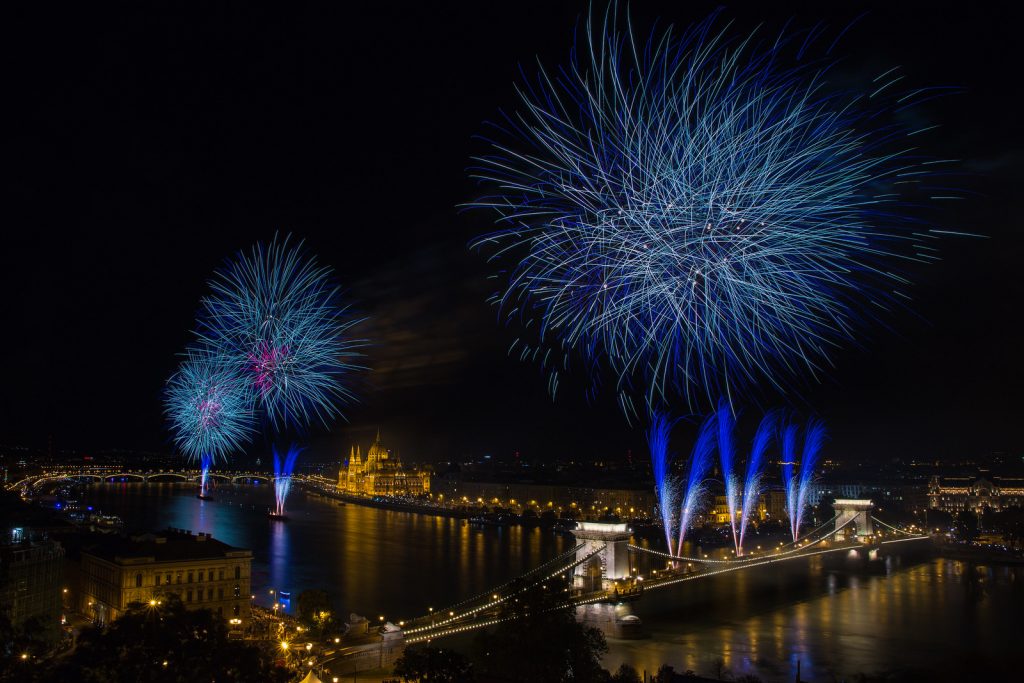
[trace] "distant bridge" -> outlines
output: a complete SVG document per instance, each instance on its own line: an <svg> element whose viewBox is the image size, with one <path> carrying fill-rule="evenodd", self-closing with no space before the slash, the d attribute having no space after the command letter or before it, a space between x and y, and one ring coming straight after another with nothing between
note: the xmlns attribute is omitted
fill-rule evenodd
<svg viewBox="0 0 1024 683"><path fill-rule="evenodd" d="M89 480L97 482L139 482L144 483L164 481L198 482L201 476L201 471L197 469L185 469L179 470L163 469L149 470L91 467L93 468L81 468L53 469L6 485L7 490L15 491L24 488L31 488L50 482L66 480ZM225 481L235 484L252 481L269 482L275 480L274 476L264 472L211 470L207 474L208 479Z"/></svg>

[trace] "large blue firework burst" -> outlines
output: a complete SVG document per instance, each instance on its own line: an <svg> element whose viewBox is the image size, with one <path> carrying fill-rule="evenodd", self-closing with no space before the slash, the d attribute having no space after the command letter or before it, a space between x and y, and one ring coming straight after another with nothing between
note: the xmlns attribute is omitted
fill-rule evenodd
<svg viewBox="0 0 1024 683"><path fill-rule="evenodd" d="M614 6L602 23L591 19L568 68L544 72L519 88L520 108L495 127L489 154L478 158L473 173L491 192L471 205L497 212L497 230L473 243L501 266L502 289L496 297L509 317L519 316L537 332L523 346L553 372L552 388L571 357L582 358L587 368L607 367L628 409L638 393L649 406L669 403L677 393L695 406L713 404L721 394L732 400L760 385L786 390L799 376L819 373L836 347L855 340L866 322L908 296L901 260L933 261L937 234L907 209L923 200L952 198L947 191L928 185L938 167L915 152L916 132L901 110L946 90L938 87L897 94L898 70L879 75L869 90L850 92L828 82L832 61L807 59L819 31L799 35L730 37L714 15L676 36L671 29L644 42L616 26Z"/></svg>
<svg viewBox="0 0 1024 683"><path fill-rule="evenodd" d="M248 384L235 367L215 355L194 349L187 352L178 369L167 382L165 393L165 410L177 447L191 459L216 460L247 442L253 434L255 424L252 395Z"/></svg>
<svg viewBox="0 0 1024 683"><path fill-rule="evenodd" d="M289 245L290 237L276 238L269 245L259 244L237 256L211 281L212 293L203 299L196 331L203 345L238 369L252 391L256 403L275 427L293 426L304 429L314 418L324 423L340 415L341 408L355 398L347 382L354 369L360 342L349 337L349 329L356 323L339 302L339 291L333 282L331 270L304 253L302 243Z"/></svg>

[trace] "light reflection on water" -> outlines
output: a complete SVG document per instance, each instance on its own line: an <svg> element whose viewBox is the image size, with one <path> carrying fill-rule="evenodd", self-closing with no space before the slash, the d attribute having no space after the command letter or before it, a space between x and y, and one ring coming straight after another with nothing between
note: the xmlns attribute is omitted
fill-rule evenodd
<svg viewBox="0 0 1024 683"><path fill-rule="evenodd" d="M799 660L804 681L856 680L859 674L894 673L899 680L921 671L929 671L928 680L972 680L984 674L1013 678L1019 619L1024 612L1024 569L1003 567L972 567L960 562L937 559L896 568L887 576L834 571L820 557L796 564L728 574L652 593L634 605L653 637L637 641L613 641L604 665L613 670L624 660L652 674L662 662L710 676L719 657L734 677L751 673L767 681L792 681ZM270 605L269 588L291 591L294 600L304 588L324 588L334 597L342 614L384 615L396 621L481 593L572 547L572 538L537 529L507 528L476 529L457 520L337 504L293 489L288 506L289 522L270 522L264 517L274 502L270 486L217 488L214 503L196 499L192 488L178 484L107 484L88 487L89 502L125 518L130 527L157 529L168 526L212 533L215 538L255 552L253 590L261 604Z"/></svg>

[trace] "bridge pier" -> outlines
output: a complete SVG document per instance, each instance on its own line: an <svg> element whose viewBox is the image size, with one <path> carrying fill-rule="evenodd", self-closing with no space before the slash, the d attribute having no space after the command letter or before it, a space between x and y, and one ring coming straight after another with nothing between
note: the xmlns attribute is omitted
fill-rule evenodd
<svg viewBox="0 0 1024 683"><path fill-rule="evenodd" d="M607 592L607 598L576 607L576 619L582 623L599 629L607 636L622 638L632 638L643 637L642 621L633 614L630 604L621 600L618 595L629 592L634 579L631 570L628 545L632 534L626 523L579 522L573 533L580 547L577 551L577 560L583 560L573 569L573 587L584 593Z"/></svg>
<svg viewBox="0 0 1024 683"><path fill-rule="evenodd" d="M588 592L600 590L613 590L615 581L631 578L628 546L631 534L626 523L578 522L577 527L572 533L581 547L577 552L577 560L582 560L588 556L593 556L574 567L574 586Z"/></svg>
<svg viewBox="0 0 1024 683"><path fill-rule="evenodd" d="M833 506L836 516L835 527L837 531L836 538L844 540L849 540L855 537L860 540L873 536L874 532L870 513L874 510L873 500L865 499L836 499Z"/></svg>

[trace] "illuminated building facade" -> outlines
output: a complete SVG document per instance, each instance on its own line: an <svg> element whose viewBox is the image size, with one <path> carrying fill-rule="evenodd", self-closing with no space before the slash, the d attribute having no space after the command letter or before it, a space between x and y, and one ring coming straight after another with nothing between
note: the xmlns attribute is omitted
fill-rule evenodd
<svg viewBox="0 0 1024 683"><path fill-rule="evenodd" d="M767 520L780 520L786 518L787 514L785 509L786 501L785 493L780 490L767 490L760 495L755 511L755 517L758 522L763 522ZM714 507L710 514L711 521L720 525L730 523L730 518L726 495L716 495ZM735 512L735 516L738 521L741 515L743 495L737 495L737 502L738 508Z"/></svg>
<svg viewBox="0 0 1024 683"><path fill-rule="evenodd" d="M952 513L966 510L980 513L986 508L996 511L1012 506L1024 506L1024 478L982 477L946 477L934 476L929 485L929 507Z"/></svg>
<svg viewBox="0 0 1024 683"><path fill-rule="evenodd" d="M250 550L232 547L205 534L194 535L186 531L170 529L164 532L131 537L109 537L81 548L73 597L77 610L101 624L115 620L133 603L148 603L176 593L187 609L209 609L226 619L233 627L240 628L249 621L251 604L251 574L252 554Z"/></svg>
<svg viewBox="0 0 1024 683"><path fill-rule="evenodd" d="M413 496L429 493L431 484L430 473L425 470L413 470L404 468L400 458L382 445L379 433L363 459L359 446L352 447L348 461L340 466L337 487L340 492L362 495Z"/></svg>

